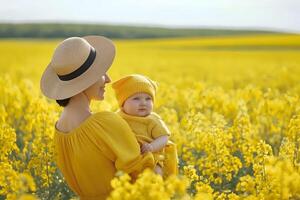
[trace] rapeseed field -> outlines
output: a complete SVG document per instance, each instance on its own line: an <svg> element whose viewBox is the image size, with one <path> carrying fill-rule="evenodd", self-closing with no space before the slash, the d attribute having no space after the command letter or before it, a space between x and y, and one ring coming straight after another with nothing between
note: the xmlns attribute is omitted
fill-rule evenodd
<svg viewBox="0 0 300 200"><path fill-rule="evenodd" d="M300 199L300 58L300 35L272 35L242 36L238 37L157 39L137 40L114 40L117 50L116 59L108 73L114 81L126 74L136 73L145 75L158 82L159 86L155 106L155 110L167 124L172 133L171 139L177 144L180 170L179 176L169 178L165 180L149 171L142 173L134 184L128 175L119 171L112 183L113 190L109 200L160 199L215 199L220 200L257 199ZM44 69L50 60L55 47L62 40L35 40L0 40L0 172L0 199L77 199L76 195L68 187L54 162L53 142L54 124L58 118L61 108L52 100L46 99L39 90L39 80ZM118 104L109 85L103 102L92 102L93 112L104 110L116 111Z"/></svg>

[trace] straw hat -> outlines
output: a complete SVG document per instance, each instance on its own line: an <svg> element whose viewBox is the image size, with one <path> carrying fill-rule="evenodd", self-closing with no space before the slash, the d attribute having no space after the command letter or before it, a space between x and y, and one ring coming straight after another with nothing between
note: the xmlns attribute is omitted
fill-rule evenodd
<svg viewBox="0 0 300 200"><path fill-rule="evenodd" d="M113 62L115 54L115 47L111 40L101 36L86 36L84 37L72 37L65 40L60 43L55 50L51 61L43 73L40 83L40 88L44 95L52 99L65 99L73 96L83 91L96 82L104 75Z"/></svg>

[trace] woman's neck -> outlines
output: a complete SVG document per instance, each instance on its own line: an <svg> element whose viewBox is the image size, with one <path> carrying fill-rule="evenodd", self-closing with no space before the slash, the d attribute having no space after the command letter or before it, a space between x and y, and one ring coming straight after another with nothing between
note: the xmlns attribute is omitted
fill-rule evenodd
<svg viewBox="0 0 300 200"><path fill-rule="evenodd" d="M69 103L64 109L57 123L56 124L56 128L61 131L64 132L68 132L79 126L82 122L86 120L92 114L89 107L90 105L90 101L84 93L80 93L80 94L74 96L70 99Z"/></svg>
<svg viewBox="0 0 300 200"><path fill-rule="evenodd" d="M84 92L83 92L76 95L71 98L68 105L64 108L64 112L79 113L91 113L90 106L90 101L91 101Z"/></svg>

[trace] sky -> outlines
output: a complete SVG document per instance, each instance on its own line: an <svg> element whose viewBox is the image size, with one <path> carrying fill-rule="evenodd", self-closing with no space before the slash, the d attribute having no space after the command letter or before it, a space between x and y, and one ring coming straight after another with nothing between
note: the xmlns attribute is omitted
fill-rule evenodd
<svg viewBox="0 0 300 200"><path fill-rule="evenodd" d="M16 23L21 22L57 22L62 23L66 22L85 23L92 23L113 24L158 26L169 27L207 27L252 28L270 30L288 31L300 33L300 0L105 0L107 1L99 0L26 0L0 0L0 22Z"/></svg>

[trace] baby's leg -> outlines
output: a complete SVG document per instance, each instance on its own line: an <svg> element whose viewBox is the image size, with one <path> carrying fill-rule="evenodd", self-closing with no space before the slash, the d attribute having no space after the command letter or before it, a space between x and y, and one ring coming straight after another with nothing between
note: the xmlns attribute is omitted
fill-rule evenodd
<svg viewBox="0 0 300 200"><path fill-rule="evenodd" d="M161 167L162 166L156 165L154 169L154 171L155 173L160 175L163 176L163 171Z"/></svg>

